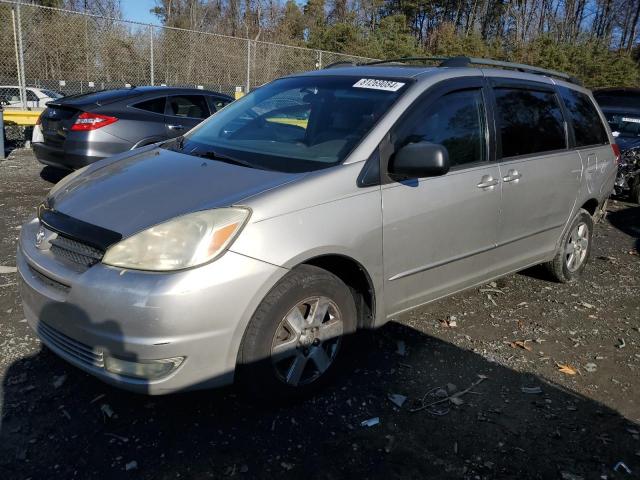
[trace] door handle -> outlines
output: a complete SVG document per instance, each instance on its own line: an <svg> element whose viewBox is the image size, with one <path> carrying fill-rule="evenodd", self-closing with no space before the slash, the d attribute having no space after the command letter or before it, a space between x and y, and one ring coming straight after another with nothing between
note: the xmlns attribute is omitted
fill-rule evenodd
<svg viewBox="0 0 640 480"><path fill-rule="evenodd" d="M481 182L477 184L478 188L490 190L494 187L499 183L498 180L489 175L485 175L481 178Z"/></svg>
<svg viewBox="0 0 640 480"><path fill-rule="evenodd" d="M506 176L504 177L503 178L503 182L517 182L522 176L517 170L513 169L512 169L508 171Z"/></svg>
<svg viewBox="0 0 640 480"><path fill-rule="evenodd" d="M179 124L168 124L167 127L171 130L180 130L184 129L184 126Z"/></svg>

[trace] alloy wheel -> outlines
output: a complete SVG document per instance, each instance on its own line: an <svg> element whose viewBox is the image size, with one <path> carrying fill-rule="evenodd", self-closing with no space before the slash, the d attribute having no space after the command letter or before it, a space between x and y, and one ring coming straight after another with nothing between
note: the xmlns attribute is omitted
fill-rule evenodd
<svg viewBox="0 0 640 480"><path fill-rule="evenodd" d="M339 309L333 301L327 297L320 296L305 299L294 306L281 321L277 328L272 342L271 353L271 360L277 375L280 380L288 385L296 387L312 383L320 377L334 362L341 344L344 325Z"/></svg>
<svg viewBox="0 0 640 480"><path fill-rule="evenodd" d="M589 244L589 229L585 222L579 222L574 228L568 238L565 248L565 262L567 269L571 272L575 272L581 267L585 260L587 255Z"/></svg>

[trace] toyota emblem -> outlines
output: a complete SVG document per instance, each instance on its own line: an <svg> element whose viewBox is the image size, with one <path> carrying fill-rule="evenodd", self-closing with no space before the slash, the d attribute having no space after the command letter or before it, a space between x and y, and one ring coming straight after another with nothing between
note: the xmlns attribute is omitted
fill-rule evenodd
<svg viewBox="0 0 640 480"><path fill-rule="evenodd" d="M40 248L44 239L46 235L45 229L42 227L40 227L36 235L35 240L35 247Z"/></svg>

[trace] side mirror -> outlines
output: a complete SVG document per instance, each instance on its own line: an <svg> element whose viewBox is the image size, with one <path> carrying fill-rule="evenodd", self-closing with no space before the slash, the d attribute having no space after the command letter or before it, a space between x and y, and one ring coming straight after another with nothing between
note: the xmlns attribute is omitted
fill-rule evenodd
<svg viewBox="0 0 640 480"><path fill-rule="evenodd" d="M389 174L413 178L418 178L444 175L448 172L450 167L447 148L442 145L426 142L409 143L401 148L393 157L389 165Z"/></svg>

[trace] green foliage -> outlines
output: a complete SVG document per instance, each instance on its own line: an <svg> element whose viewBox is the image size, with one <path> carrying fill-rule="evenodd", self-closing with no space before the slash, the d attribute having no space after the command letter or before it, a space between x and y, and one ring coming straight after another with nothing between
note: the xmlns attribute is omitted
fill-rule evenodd
<svg viewBox="0 0 640 480"><path fill-rule="evenodd" d="M367 50L366 55L378 58L387 58L419 55L419 51L415 37L411 33L407 25L406 19L404 15L394 15L382 18L377 28L373 31L368 40Z"/></svg>
<svg viewBox="0 0 640 480"><path fill-rule="evenodd" d="M612 49L605 39L582 33L569 40L553 32L549 32L532 35L530 39L519 38L515 32L499 32L499 23L495 22L482 28L465 27L459 21L445 20L430 28L426 37L418 35L418 29L412 20L420 10L427 12L427 18L435 12L425 0L407 0L399 9L393 1L370 0L361 4L367 6L367 14L359 17L361 21L338 22L332 23L332 16L325 13L325 0L308 0L304 10L308 32L306 46L331 51L382 59L409 56L454 56L461 55L513 61L566 72L576 76L589 88L605 86L640 86L640 46L630 51ZM506 13L503 9L498 9L491 13L499 18ZM337 0L330 0L334 6Z"/></svg>

